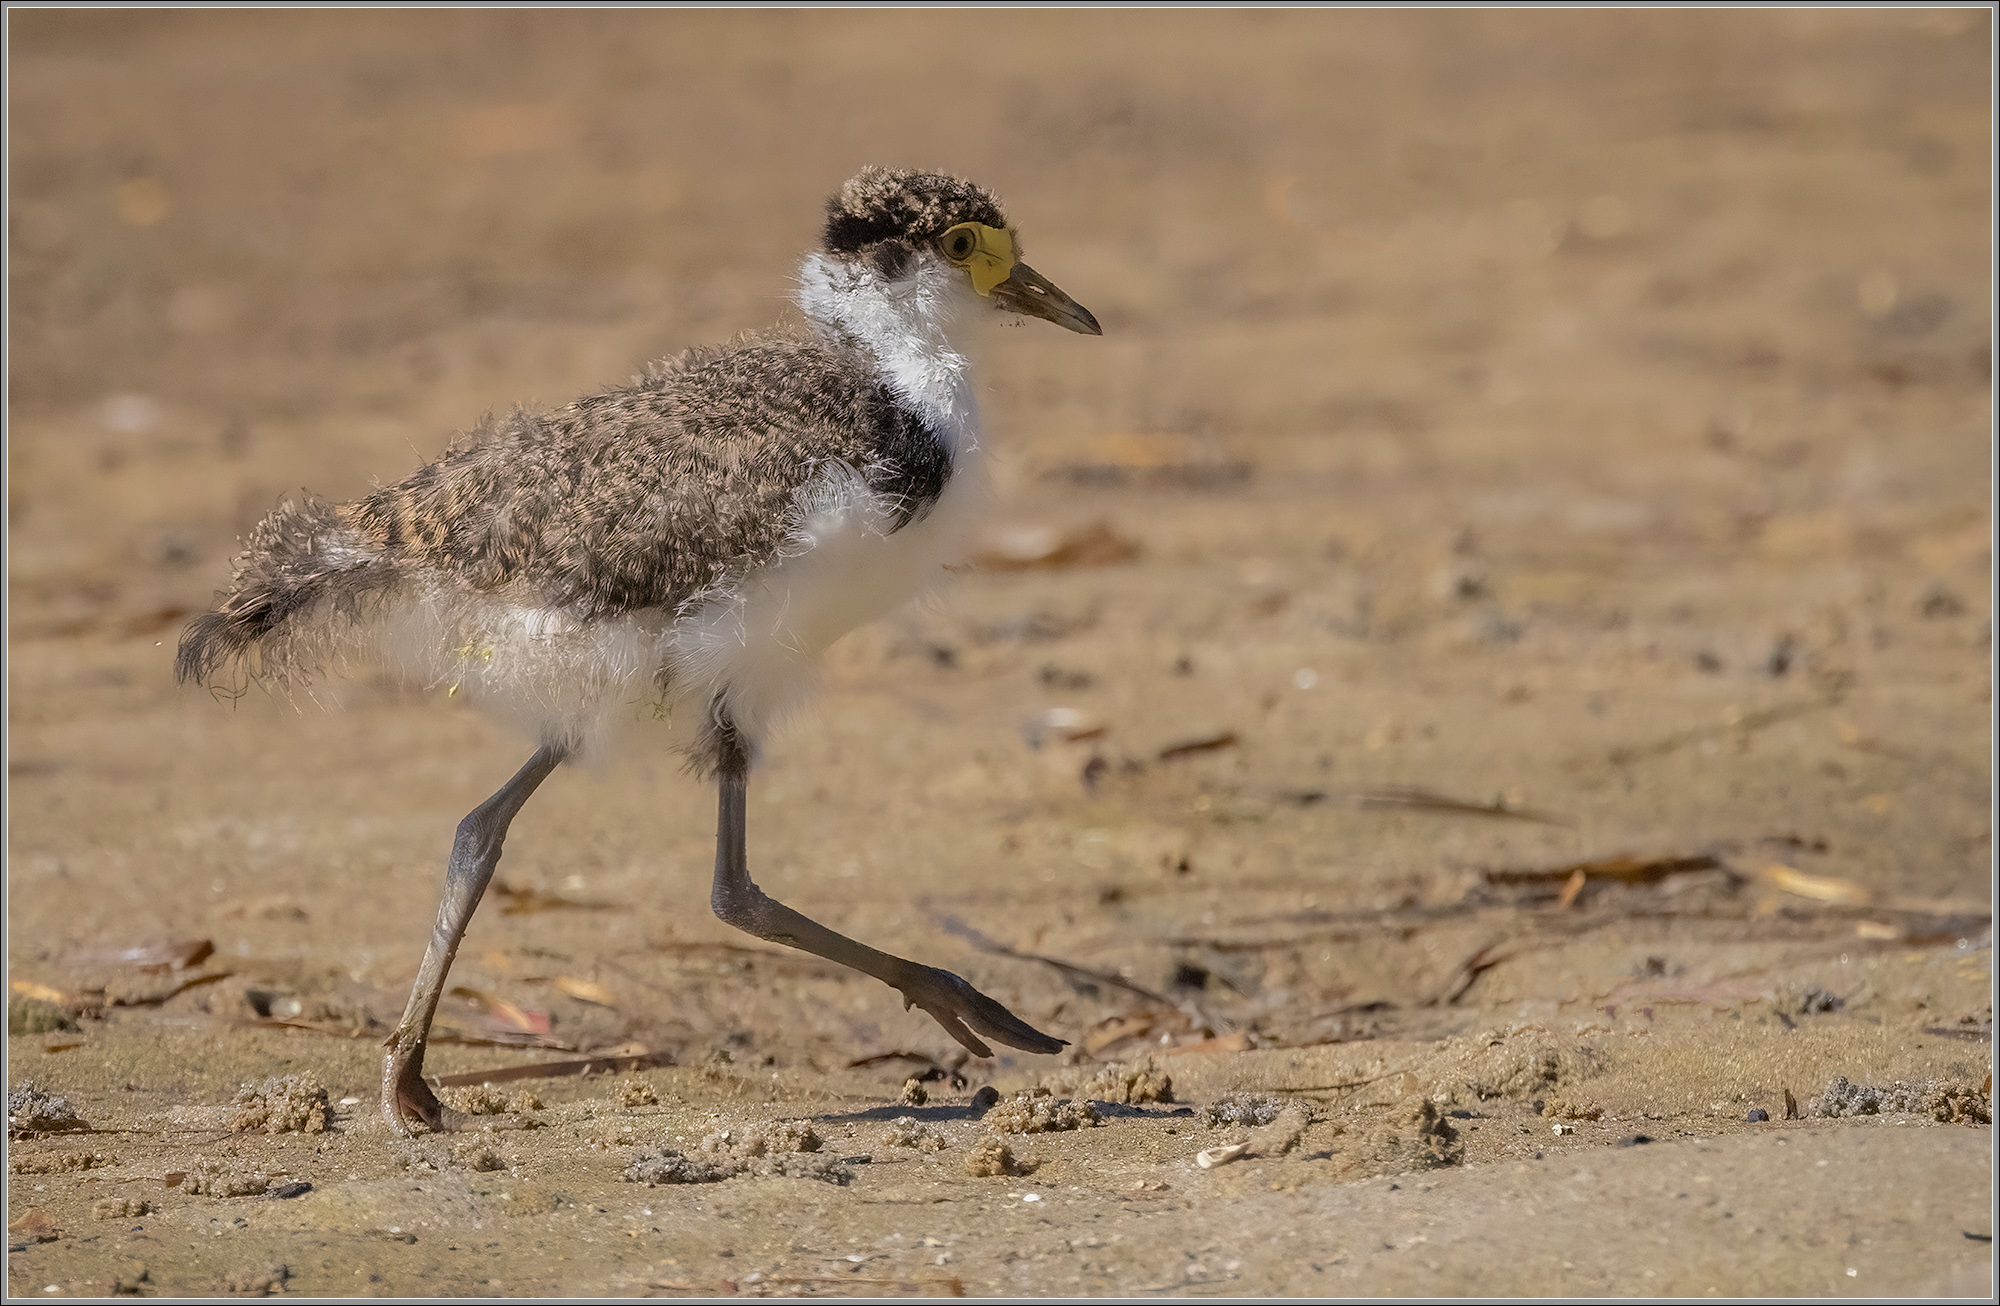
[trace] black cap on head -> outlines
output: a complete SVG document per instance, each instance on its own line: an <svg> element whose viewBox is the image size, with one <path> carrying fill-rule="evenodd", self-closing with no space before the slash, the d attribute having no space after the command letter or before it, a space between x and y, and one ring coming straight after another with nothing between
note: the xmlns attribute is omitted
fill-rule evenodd
<svg viewBox="0 0 2000 1306"><path fill-rule="evenodd" d="M822 240L828 253L852 254L884 241L897 240L913 245L935 240L951 227L969 221L1003 229L1007 225L996 198L982 187L948 175L868 167L850 180L827 203L827 217Z"/></svg>

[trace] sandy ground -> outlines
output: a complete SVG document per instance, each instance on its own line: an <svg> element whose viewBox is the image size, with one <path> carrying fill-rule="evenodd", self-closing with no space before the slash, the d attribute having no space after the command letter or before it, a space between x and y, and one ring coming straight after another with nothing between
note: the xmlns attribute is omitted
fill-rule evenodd
<svg viewBox="0 0 2000 1306"><path fill-rule="evenodd" d="M18 1295L1080 1294L1988 1294L1991 1286L1990 31L1983 11L1932 12L1038 14L9 13L9 1292ZM457 967L429 1067L539 1128L401 1141L373 1108L380 1042L416 970L454 823L521 763L527 746L449 699L358 681L301 703L175 691L169 669L178 629L224 579L235 540L288 491L346 498L404 474L491 408L569 397L778 315L825 195L868 162L951 168L999 189L1035 263L1100 316L1104 339L997 328L984 362L1001 525L1083 543L1039 568L968 573L948 603L858 632L833 651L820 703L779 740L752 790L752 861L768 889L851 935L961 971L1073 1049L974 1063L878 984L734 935L706 913L713 799L644 728L599 773L559 772L524 813Z"/></svg>

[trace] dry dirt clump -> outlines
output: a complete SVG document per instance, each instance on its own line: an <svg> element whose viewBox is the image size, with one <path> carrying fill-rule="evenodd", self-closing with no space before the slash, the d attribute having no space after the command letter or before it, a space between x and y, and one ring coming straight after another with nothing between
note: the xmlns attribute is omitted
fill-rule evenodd
<svg viewBox="0 0 2000 1306"><path fill-rule="evenodd" d="M1410 1153L1418 1168L1458 1165L1464 1161L1464 1151L1458 1133L1440 1113L1435 1103L1424 1097L1412 1108L1405 1111L1400 1122L1408 1132Z"/></svg>
<svg viewBox="0 0 2000 1306"><path fill-rule="evenodd" d="M234 1098L230 1127L238 1132L261 1132L267 1134L324 1132L330 1122L329 1094L316 1076L306 1074L267 1078L260 1084L242 1084Z"/></svg>
<svg viewBox="0 0 2000 1306"><path fill-rule="evenodd" d="M817 1155L824 1142L807 1122L793 1121L726 1129L706 1136L691 1154L665 1147L652 1154L635 1153L632 1165L622 1174L625 1181L651 1185L716 1182L742 1175L760 1178L785 1177L807 1178L843 1185L852 1179L852 1170L835 1158Z"/></svg>
<svg viewBox="0 0 2000 1306"><path fill-rule="evenodd" d="M974 1145L969 1151L963 1167L966 1174L976 1178L1014 1176L1022 1176L1033 1172L1037 1167L1035 1163L1024 1161L1016 1157L1008 1143L996 1136L989 1135Z"/></svg>
<svg viewBox="0 0 2000 1306"><path fill-rule="evenodd" d="M997 1132L1020 1134L1059 1132L1097 1126L1102 1122L1090 1102L1055 1097L1049 1089L1037 1087L1018 1093L1004 1100L985 1116L986 1123Z"/></svg>
<svg viewBox="0 0 2000 1306"><path fill-rule="evenodd" d="M1340 1150L1343 1175L1348 1178L1403 1173L1453 1166L1463 1163L1464 1150L1458 1133L1428 1097L1411 1098L1372 1127L1354 1131Z"/></svg>
<svg viewBox="0 0 2000 1306"><path fill-rule="evenodd" d="M900 1117L891 1122L882 1136L883 1146L911 1148L932 1154L943 1150L949 1145L943 1135L928 1125L918 1121L913 1117Z"/></svg>
<svg viewBox="0 0 2000 1306"><path fill-rule="evenodd" d="M1501 1098L1525 1099L1543 1096L1548 1090L1587 1075L1595 1066L1595 1053L1577 1039L1560 1037L1536 1026L1490 1031L1476 1037L1476 1046L1460 1074L1465 1085L1478 1100Z"/></svg>
<svg viewBox="0 0 2000 1306"><path fill-rule="evenodd" d="M288 1266L278 1262L241 1268L228 1274L222 1283L222 1292L240 1295L270 1295L282 1292L291 1274Z"/></svg>
<svg viewBox="0 0 2000 1306"><path fill-rule="evenodd" d="M510 1161L484 1140L474 1140L453 1146L452 1163L478 1174L510 1169Z"/></svg>
<svg viewBox="0 0 2000 1306"><path fill-rule="evenodd" d="M439 1090L437 1096L443 1105L467 1115L496 1115L509 1113L511 1109L509 1100L489 1084L446 1087Z"/></svg>
<svg viewBox="0 0 2000 1306"><path fill-rule="evenodd" d="M107 1153L86 1151L50 1153L38 1155L14 1154L8 1158L8 1171L17 1174L54 1174L71 1173L118 1164L118 1157Z"/></svg>
<svg viewBox="0 0 2000 1306"><path fill-rule="evenodd" d="M17 1138L34 1134L81 1129L88 1127L66 1098L37 1089L32 1081L25 1081L8 1091L8 1128L10 1137Z"/></svg>
<svg viewBox="0 0 2000 1306"><path fill-rule="evenodd" d="M1274 1094L1234 1091L1225 1094L1215 1102L1200 1108L1199 1117L1205 1126L1212 1129L1228 1125L1256 1128L1272 1124L1284 1113L1287 1104Z"/></svg>
<svg viewBox="0 0 2000 1306"><path fill-rule="evenodd" d="M10 1000L8 1008L8 1035L30 1035L79 1030L79 1024L57 1005L44 999L15 994Z"/></svg>
<svg viewBox="0 0 2000 1306"><path fill-rule="evenodd" d="M1114 1063L1103 1066L1085 1078L1079 1069L1045 1076L1041 1085L1052 1092L1084 1099L1120 1104L1169 1103L1174 1102L1172 1078L1160 1069L1150 1056L1132 1063Z"/></svg>
<svg viewBox="0 0 2000 1306"><path fill-rule="evenodd" d="M928 1093L919 1079L913 1077L906 1080L902 1087L899 1100L903 1105L918 1107L926 1105L928 1101Z"/></svg>
<svg viewBox="0 0 2000 1306"><path fill-rule="evenodd" d="M1910 1113L1928 1115L1941 1122L1991 1124L1991 1096L1968 1086L1935 1080L1915 1085L1898 1082L1887 1087L1853 1084L1844 1076L1836 1076L1822 1093L1807 1103L1805 1113L1808 1117L1831 1118L1879 1114Z"/></svg>
<svg viewBox="0 0 2000 1306"><path fill-rule="evenodd" d="M159 1209L156 1205L144 1201L125 1198L105 1198L97 1201L93 1206L92 1215L94 1219L103 1220L134 1218L153 1213Z"/></svg>
<svg viewBox="0 0 2000 1306"><path fill-rule="evenodd" d="M1276 1158L1290 1153L1297 1145L1311 1123L1311 1119L1306 1112L1296 1105L1287 1105L1271 1123L1253 1131L1249 1139L1251 1153L1259 1157Z"/></svg>
<svg viewBox="0 0 2000 1306"><path fill-rule="evenodd" d="M1780 985L1773 998L1773 1005L1780 1013L1791 1016L1811 1016L1839 1011L1845 1004L1845 999L1815 984L1803 983Z"/></svg>
<svg viewBox="0 0 2000 1306"><path fill-rule="evenodd" d="M488 1083L477 1085L448 1087L440 1090L437 1095L441 1103L466 1115L485 1116L528 1113L542 1110L544 1105L540 1096L530 1090L518 1090L511 1097L503 1094Z"/></svg>
<svg viewBox="0 0 2000 1306"><path fill-rule="evenodd" d="M1544 1118L1595 1121L1602 1117L1602 1108L1593 1103L1560 1096L1552 1096L1541 1104L1540 1113Z"/></svg>
<svg viewBox="0 0 2000 1306"><path fill-rule="evenodd" d="M226 1161L197 1156L182 1185L182 1190L193 1195L204 1195L229 1198L261 1195L268 1192L274 1180L267 1174L237 1167Z"/></svg>
<svg viewBox="0 0 2000 1306"><path fill-rule="evenodd" d="M616 1104L627 1109L648 1105L656 1105L659 1100L657 1093L650 1083L635 1077L629 1077L619 1081L613 1088L611 1095Z"/></svg>
<svg viewBox="0 0 2000 1306"><path fill-rule="evenodd" d="M722 1164L695 1158L673 1149L662 1148L655 1154L635 1153L632 1164L621 1176L627 1182L643 1183L649 1186L719 1182L742 1173L742 1169L734 1163Z"/></svg>

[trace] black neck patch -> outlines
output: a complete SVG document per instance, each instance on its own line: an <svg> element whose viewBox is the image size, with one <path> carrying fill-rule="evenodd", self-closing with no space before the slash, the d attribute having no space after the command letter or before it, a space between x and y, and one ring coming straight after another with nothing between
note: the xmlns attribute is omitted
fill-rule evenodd
<svg viewBox="0 0 2000 1306"><path fill-rule="evenodd" d="M890 533L925 518L938 501L952 473L952 455L946 443L921 416L903 405L887 386L877 386L874 404L876 437L874 461L867 474L869 488L894 500L895 516Z"/></svg>

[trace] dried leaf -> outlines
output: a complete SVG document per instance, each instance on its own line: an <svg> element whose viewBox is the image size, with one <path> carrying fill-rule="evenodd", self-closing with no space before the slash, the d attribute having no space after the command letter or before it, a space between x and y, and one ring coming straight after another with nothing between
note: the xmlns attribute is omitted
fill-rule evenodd
<svg viewBox="0 0 2000 1306"><path fill-rule="evenodd" d="M596 1057L512 1067L497 1070L468 1072L441 1077L433 1081L442 1087L457 1087L503 1083L524 1079L561 1077L573 1075L624 1073L676 1064L673 1053L660 1051Z"/></svg>
<svg viewBox="0 0 2000 1306"><path fill-rule="evenodd" d="M1107 522L1099 521L1078 527L1062 528L1046 525L1016 525L989 529L972 554L974 565L991 570L1012 570L1109 565L1132 560L1138 553L1137 543L1117 533Z"/></svg>
<svg viewBox="0 0 2000 1306"><path fill-rule="evenodd" d="M1625 856L1546 869L1509 869L1487 870L1482 873L1487 883L1495 886L1569 882L1579 870L1589 878L1614 880L1629 884L1653 882L1671 875L1717 869L1722 863L1711 854L1648 858Z"/></svg>
<svg viewBox="0 0 2000 1306"><path fill-rule="evenodd" d="M1413 809L1520 820L1568 827L1574 823L1565 817L1510 805L1503 798L1486 803L1456 798L1418 787L1397 787L1357 792L1353 798L1364 809L1377 808Z"/></svg>
<svg viewBox="0 0 2000 1306"><path fill-rule="evenodd" d="M1572 873L1565 885L1558 899L1557 906L1559 910L1566 910L1577 900L1587 883L1588 874L1582 867L1578 867Z"/></svg>
<svg viewBox="0 0 2000 1306"><path fill-rule="evenodd" d="M1160 1049L1162 1055L1175 1056L1184 1054L1237 1052L1249 1050L1250 1043L1247 1031L1237 1030L1225 1035L1221 1035L1194 1043Z"/></svg>
<svg viewBox="0 0 2000 1306"><path fill-rule="evenodd" d="M1769 863L1761 870L1762 877L1773 886L1795 895L1831 903L1850 905L1864 905L1873 901L1875 896L1871 890L1853 881L1838 877L1814 875L1802 872L1781 863Z"/></svg>
<svg viewBox="0 0 2000 1306"><path fill-rule="evenodd" d="M577 1000L609 1008L616 1008L621 1004L618 996L603 985L569 976L558 976L553 982L558 990Z"/></svg>
<svg viewBox="0 0 2000 1306"><path fill-rule="evenodd" d="M202 939L175 941L124 948L82 949L65 955L63 960L70 965L106 965L129 966L148 971L181 970L200 964L215 952L213 941Z"/></svg>
<svg viewBox="0 0 2000 1306"><path fill-rule="evenodd" d="M67 995L61 991L32 981L16 980L11 983L11 990L15 993L28 997L57 1004L61 1004L67 1001Z"/></svg>
<svg viewBox="0 0 2000 1306"><path fill-rule="evenodd" d="M1164 747L1157 754L1158 760L1165 761L1202 752L1212 751L1235 745L1239 740L1234 730L1222 730L1211 734L1193 737Z"/></svg>
<svg viewBox="0 0 2000 1306"><path fill-rule="evenodd" d="M1087 710L1065 707L1055 707L1047 710L1029 729L1030 738L1036 742L1044 734L1066 743L1096 738L1106 733L1108 726L1101 715Z"/></svg>
<svg viewBox="0 0 2000 1306"><path fill-rule="evenodd" d="M1114 1017L1082 1040L1085 1050L1094 1056L1119 1042L1150 1035L1157 1025L1158 1019L1155 1013L1144 1012L1131 1016Z"/></svg>
<svg viewBox="0 0 2000 1306"><path fill-rule="evenodd" d="M534 1034L547 1034L553 1025L548 1012L525 1009L497 995L473 988L458 986L451 990L453 995L468 998L484 1008L488 1022L505 1029Z"/></svg>
<svg viewBox="0 0 2000 1306"><path fill-rule="evenodd" d="M563 909L586 910L605 910L613 908L617 904L601 901L570 898L532 888L516 887L496 878L490 887L502 900L501 913L511 915Z"/></svg>

